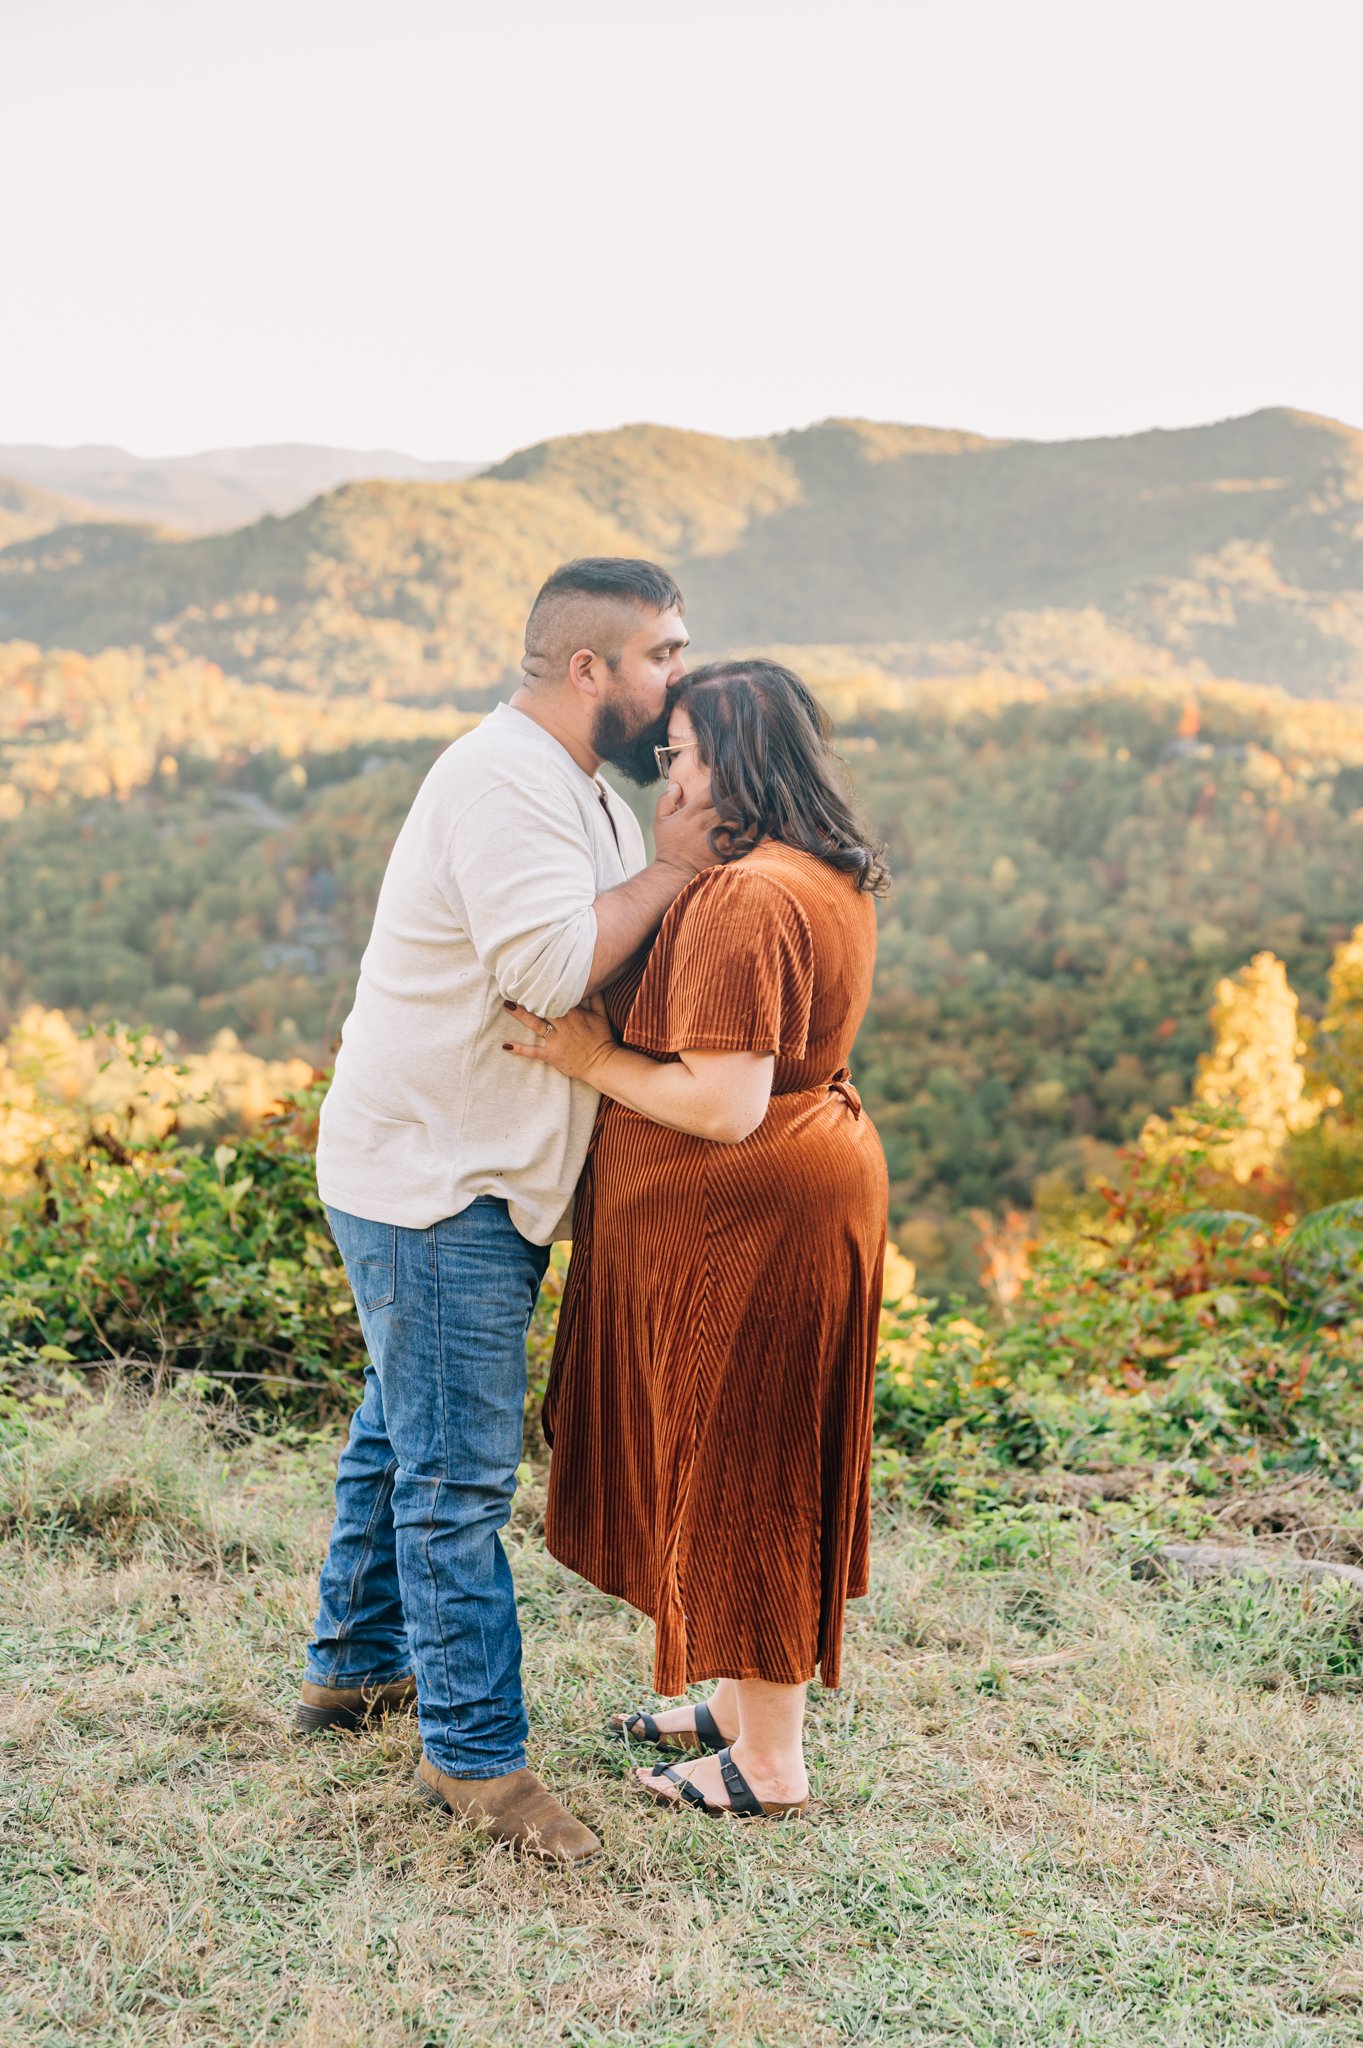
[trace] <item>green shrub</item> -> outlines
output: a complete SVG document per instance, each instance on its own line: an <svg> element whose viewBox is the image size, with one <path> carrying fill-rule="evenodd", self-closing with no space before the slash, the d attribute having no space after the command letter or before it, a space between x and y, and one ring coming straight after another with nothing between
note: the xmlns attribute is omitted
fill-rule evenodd
<svg viewBox="0 0 1363 2048"><path fill-rule="evenodd" d="M1100 1225L1061 1231L1042 1247L1012 1313L985 1321L906 1297L886 1312L876 1398L879 1482L932 1503L980 1504L1007 1499L1020 1475L1163 1464L1192 1492L1212 1491L1246 1467L1314 1471L1356 1488L1363 1477L1363 1325L1354 1275L1363 1265L1356 1203L1291 1228L1212 1207L1208 1162L1225 1120L1201 1115L1175 1122L1173 1145L1132 1151ZM320 1084L263 1127L207 1149L178 1132L124 1146L105 1128L47 1161L35 1183L0 1206L0 1346L63 1366L118 1362L225 1383L242 1395L313 1414L352 1405L365 1355L350 1292L315 1191L313 1157ZM544 1393L566 1260L558 1246L530 1328L530 1422Z"/></svg>
<svg viewBox="0 0 1363 2048"><path fill-rule="evenodd" d="M1203 1108L1178 1114L1162 1142L1130 1149L1120 1181L1105 1190L1106 1217L1043 1243L1013 1312L984 1325L952 1310L934 1318L929 1303L886 1321L877 1393L878 1439L912 1465L912 1483L926 1499L986 1492L1008 1471L1051 1467L1094 1470L1153 1461L1174 1463L1192 1488L1212 1488L1249 1462L1268 1469L1317 1470L1352 1488L1363 1482L1363 1327L1358 1276L1363 1270L1363 1203L1348 1200L1292 1225L1214 1206L1217 1153L1232 1119ZM903 1464L892 1475L901 1487L911 1481Z"/></svg>
<svg viewBox="0 0 1363 2048"><path fill-rule="evenodd" d="M267 1396L347 1401L358 1382L365 1354L348 1286L316 1194L311 1158L319 1088L264 1127L206 1152L170 1135L129 1152L99 1136L45 1166L36 1184L0 1209L4 1291L0 1296L0 1340L38 1350L51 1361L86 1363L123 1358L249 1385Z"/></svg>

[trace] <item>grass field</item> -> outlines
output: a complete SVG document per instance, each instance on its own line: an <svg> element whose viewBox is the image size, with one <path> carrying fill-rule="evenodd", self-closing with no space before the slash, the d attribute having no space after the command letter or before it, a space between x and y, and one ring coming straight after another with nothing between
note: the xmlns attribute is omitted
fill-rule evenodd
<svg viewBox="0 0 1363 2048"><path fill-rule="evenodd" d="M1199 1590L1132 1580L1143 1515L1188 1520L1187 1504L1089 1514L1046 1505L1002 1511L950 1530L882 1511L872 1593L851 1620L846 1688L812 1703L813 1818L750 1828L653 1810L627 1783L627 1758L600 1733L610 1709L647 1700L648 1626L561 1572L538 1542L539 1480L522 1488L511 1542L525 1621L534 1762L607 1843L607 1857L577 1876L522 1865L419 1804L409 1789L416 1748L412 1725L298 1747L286 1732L325 1528L332 1439L216 1441L191 1406L166 1396L143 1408L120 1395L8 1419L0 1475L4 1652L3 2002L5 2043L392 2048L498 2043L710 2048L858 2043L1357 2043L1363 2039L1363 1774L1359 1767L1360 1626L1348 1591L1239 1583Z"/></svg>

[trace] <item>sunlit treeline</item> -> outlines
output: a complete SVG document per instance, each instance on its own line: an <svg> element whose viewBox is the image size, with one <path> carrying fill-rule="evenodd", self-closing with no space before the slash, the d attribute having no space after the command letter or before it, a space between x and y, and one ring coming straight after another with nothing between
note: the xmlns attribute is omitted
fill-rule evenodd
<svg viewBox="0 0 1363 2048"><path fill-rule="evenodd" d="M151 782L174 783L186 758L231 766L266 750L288 761L358 746L454 738L474 722L472 715L450 708L389 705L380 693L324 700L229 676L210 660L176 661L116 647L92 657L15 642L0 644L0 822L18 817L28 804L128 796Z"/></svg>
<svg viewBox="0 0 1363 2048"><path fill-rule="evenodd" d="M75 1154L94 1136L115 1159L139 1153L176 1130L191 1138L205 1138L221 1128L255 1128L289 1095L309 1085L315 1070L303 1059L263 1060L246 1051L230 1031L221 1032L203 1052L184 1052L170 1039L115 1028L78 1032L64 1014L32 1006L0 1043L0 1194L17 1192L57 1157Z"/></svg>

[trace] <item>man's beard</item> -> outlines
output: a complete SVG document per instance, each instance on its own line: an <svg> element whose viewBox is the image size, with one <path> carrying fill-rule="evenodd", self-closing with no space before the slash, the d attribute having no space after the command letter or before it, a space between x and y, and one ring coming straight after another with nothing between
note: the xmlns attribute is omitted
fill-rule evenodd
<svg viewBox="0 0 1363 2048"><path fill-rule="evenodd" d="M633 730L620 706L605 702L597 711L592 737L592 747L598 758L612 765L637 785L645 787L659 779L654 749L667 744L668 716L666 709L643 729Z"/></svg>

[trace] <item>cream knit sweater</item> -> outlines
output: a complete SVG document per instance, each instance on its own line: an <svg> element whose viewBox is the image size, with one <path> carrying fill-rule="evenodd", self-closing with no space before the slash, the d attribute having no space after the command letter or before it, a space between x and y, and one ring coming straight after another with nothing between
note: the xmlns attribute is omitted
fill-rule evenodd
<svg viewBox="0 0 1363 2048"><path fill-rule="evenodd" d="M598 1101L596 1091L539 1063L514 1060L500 1048L517 1030L501 1007L506 997L548 1017L564 1014L584 996L596 939L595 897L643 868L646 851L637 821L621 799L580 768L562 746L525 714L501 704L473 731L453 743L430 770L394 845L321 1121L317 1163L319 1191L326 1204L373 1221L420 1229L459 1212L481 1193L505 1198L515 1227L537 1244L565 1235Z"/></svg>

